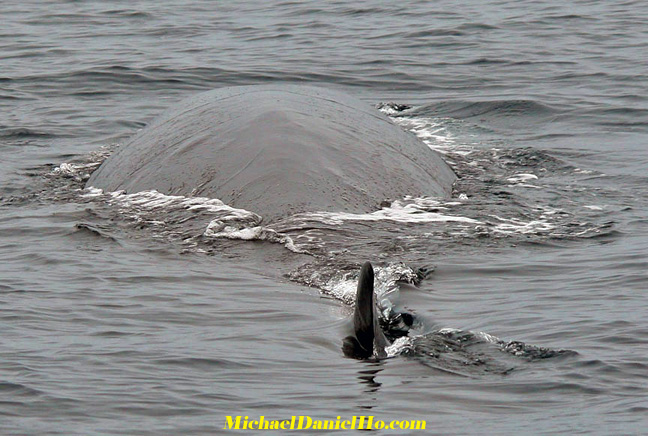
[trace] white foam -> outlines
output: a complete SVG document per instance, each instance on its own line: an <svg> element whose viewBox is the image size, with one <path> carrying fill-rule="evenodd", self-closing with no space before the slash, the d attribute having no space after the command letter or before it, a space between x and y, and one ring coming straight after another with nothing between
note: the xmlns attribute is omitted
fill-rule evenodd
<svg viewBox="0 0 648 436"><path fill-rule="evenodd" d="M518 183L516 184L508 185L508 187L519 187L537 189L542 189L542 187L525 183Z"/></svg>
<svg viewBox="0 0 648 436"><path fill-rule="evenodd" d="M345 277L340 277L338 278L332 278L319 286L325 293L349 305L354 305L356 296L357 280L355 279L351 280ZM314 283L318 283L316 280Z"/></svg>
<svg viewBox="0 0 648 436"><path fill-rule="evenodd" d="M62 163L51 171L50 175L62 177L71 178L77 181L82 181L86 180L90 177L90 173L99 166L102 162L80 163L67 163Z"/></svg>
<svg viewBox="0 0 648 436"><path fill-rule="evenodd" d="M520 173L515 175L508 178L507 179L508 182L514 183L525 182L531 180L537 180L538 176L528 173Z"/></svg>
<svg viewBox="0 0 648 436"><path fill-rule="evenodd" d="M464 156L468 155L474 151L473 147L466 144L459 144L455 139L451 132L448 131L447 125L460 123L463 121L445 117L409 117L391 116L400 112L389 105L383 105L379 108L383 113L387 114L393 122L410 131L425 143L430 148L443 154L446 154L450 152Z"/></svg>
<svg viewBox="0 0 648 436"><path fill-rule="evenodd" d="M97 150L92 152L85 157L86 162L64 162L50 172L50 176L71 178L77 181L84 181L88 179L93 171L100 166L103 161L110 155L111 150L118 146L118 144L113 144L109 146L102 146Z"/></svg>
<svg viewBox="0 0 648 436"><path fill-rule="evenodd" d="M144 212L154 212L162 210L167 213L182 210L196 213L207 214L206 218L210 219L203 233L204 237L246 240L265 240L282 244L291 251L302 253L306 251L297 247L293 240L288 236L259 225L262 219L259 215L244 209L234 208L217 199L205 197L188 197L176 195L167 195L154 190L143 191L127 195L124 191L105 192L100 189L88 186L81 195L86 198L99 198L103 196L108 202L120 206L132 218L138 221L145 221L149 224L162 225L166 223L157 219L145 220L139 215Z"/></svg>
<svg viewBox="0 0 648 436"><path fill-rule="evenodd" d="M484 341L490 343L494 344L498 344L502 342L503 341L499 338L493 335L483 332L480 331L476 332L472 332L475 336Z"/></svg>
<svg viewBox="0 0 648 436"><path fill-rule="evenodd" d="M398 283L404 282L409 283L416 283L419 279L415 271L401 262L391 263L383 267L374 266L375 280L375 294L378 307L381 312L389 312L393 306L390 300L391 293L397 291L399 287ZM300 277L300 281L306 284L314 285L321 289L327 294L347 304L351 305L355 304L358 277L357 272L339 274L332 277L325 277L323 272L318 269L311 272L309 277Z"/></svg>
<svg viewBox="0 0 648 436"><path fill-rule="evenodd" d="M222 218L252 221L257 223L261 221L261 217L255 213L242 209L237 209L227 205L220 200L206 197L191 197L167 195L154 190L141 191L133 194L127 194L123 191L104 192L103 190L93 187L87 187L81 197L94 198L106 195L107 200L112 203L118 204L121 206L136 209L153 211L158 209L177 210L181 209L188 210L197 210L212 213L224 214Z"/></svg>
<svg viewBox="0 0 648 436"><path fill-rule="evenodd" d="M85 188L84 193L81 194L82 197L87 198L95 198L104 195L103 190L98 188L92 187L87 187L89 188Z"/></svg>
<svg viewBox="0 0 648 436"><path fill-rule="evenodd" d="M438 330L438 333L443 334L451 334L460 333L463 331L459 329L446 327Z"/></svg>
<svg viewBox="0 0 648 436"><path fill-rule="evenodd" d="M393 357L402 354L403 350L412 345L412 338L405 336L397 338L390 346L384 348L388 358L389 357Z"/></svg>
<svg viewBox="0 0 648 436"><path fill-rule="evenodd" d="M217 219L210 222L205 231L203 236L214 238L223 238L237 240L262 240L279 243L283 245L289 250L296 253L309 253L308 251L297 246L289 236L268 228L262 226L246 227L241 228L233 226L227 225L227 220Z"/></svg>
<svg viewBox="0 0 648 436"><path fill-rule="evenodd" d="M555 225L546 221L534 220L526 222L516 219L509 219L500 217L496 215L489 215L492 217L502 222L494 226L493 231L495 232L507 234L513 233L526 234L549 231L555 228Z"/></svg>
<svg viewBox="0 0 648 436"><path fill-rule="evenodd" d="M440 210L447 210L448 206L452 206L462 204L458 202L441 203L437 198L425 197L427 198L407 198L403 201L395 201L389 206L374 212L362 214L358 214L339 212L318 212L303 214L301 216L318 220L330 224L340 225L346 221L391 221L407 223L456 222L470 224L481 224L478 220L466 217L449 215L438 212ZM428 210L433 208L434 211Z"/></svg>
<svg viewBox="0 0 648 436"><path fill-rule="evenodd" d="M393 105L389 103L384 103L386 104L382 104L378 107L379 111L383 112L385 114L390 116L398 113L402 112Z"/></svg>

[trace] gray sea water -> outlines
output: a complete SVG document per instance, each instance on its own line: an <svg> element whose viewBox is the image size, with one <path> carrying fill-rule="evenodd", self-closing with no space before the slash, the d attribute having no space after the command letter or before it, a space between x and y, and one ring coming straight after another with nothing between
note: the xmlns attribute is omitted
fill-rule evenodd
<svg viewBox="0 0 648 436"><path fill-rule="evenodd" d="M297 414L325 420L366 414L381 420L426 419L428 434L643 434L648 423L648 308L646 247L648 243L648 10L642 1L357 1L353 2L67 1L25 1L2 4L0 15L0 434L221 434L228 414L281 420ZM226 235L209 235L208 224L218 217L207 199L168 198L152 193L138 197L84 190L84 179L111 151L175 102L199 92L225 86L280 82L312 84L342 90L380 108L443 154L459 176L452 199L408 198L367 215L323 214L300 215L271 228ZM367 259L376 265L383 308L408 311L423 321L385 360L374 362L346 359L341 352L358 267ZM197 213L186 210L191 201L203 205Z"/></svg>

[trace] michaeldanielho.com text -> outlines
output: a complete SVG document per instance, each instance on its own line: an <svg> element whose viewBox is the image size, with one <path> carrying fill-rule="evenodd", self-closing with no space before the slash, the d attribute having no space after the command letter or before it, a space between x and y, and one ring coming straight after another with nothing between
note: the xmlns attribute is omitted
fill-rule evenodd
<svg viewBox="0 0 648 436"><path fill-rule="evenodd" d="M353 416L348 419L343 419L339 416L333 420L326 420L314 419L308 416L292 416L291 419L277 420L269 420L262 416L254 420L250 420L248 416L226 416L226 424L224 429L235 430L346 430L378 430L382 429L389 430L426 430L426 421L422 420L397 420L387 421L376 419L372 416Z"/></svg>

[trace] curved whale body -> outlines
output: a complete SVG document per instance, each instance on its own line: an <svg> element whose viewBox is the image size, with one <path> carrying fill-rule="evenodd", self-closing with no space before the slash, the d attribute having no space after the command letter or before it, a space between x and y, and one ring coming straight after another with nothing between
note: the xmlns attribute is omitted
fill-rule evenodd
<svg viewBox="0 0 648 436"><path fill-rule="evenodd" d="M224 88L200 94L180 103L160 116L111 155L91 176L86 185L110 191L123 190L129 193L154 189L164 194L218 198L231 206L256 212L271 222L296 213L319 211L364 213L378 209L382 201L399 199L405 196L448 196L456 176L439 155L410 133L391 122L388 117L361 101L340 92L313 87L290 85L262 85Z"/></svg>

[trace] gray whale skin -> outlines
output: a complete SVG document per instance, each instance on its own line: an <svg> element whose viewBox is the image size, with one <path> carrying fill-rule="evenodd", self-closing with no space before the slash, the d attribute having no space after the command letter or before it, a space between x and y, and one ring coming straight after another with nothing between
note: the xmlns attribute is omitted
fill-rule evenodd
<svg viewBox="0 0 648 436"><path fill-rule="evenodd" d="M86 185L110 191L124 190L128 193L154 189L164 194L218 198L232 207L241 208L260 214L267 223L298 213L319 211L364 213L376 210L384 200L395 200L407 196L448 196L456 177L441 157L413 135L391 122L388 117L364 102L340 92L316 87L289 85L260 85L222 88L197 95L182 102L164 113L119 148L92 174Z"/></svg>

